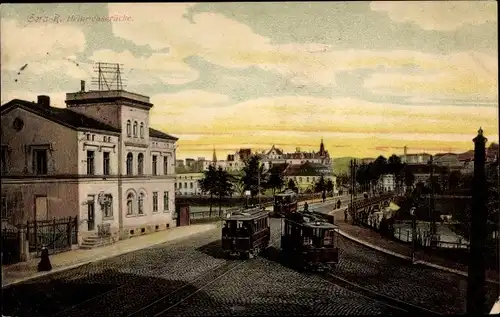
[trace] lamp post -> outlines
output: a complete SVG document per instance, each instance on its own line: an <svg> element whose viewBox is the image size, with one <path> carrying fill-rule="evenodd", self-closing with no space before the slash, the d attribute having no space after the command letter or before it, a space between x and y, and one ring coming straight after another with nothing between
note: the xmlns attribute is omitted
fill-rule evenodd
<svg viewBox="0 0 500 317"><path fill-rule="evenodd" d="M258 168L258 203L260 207L261 202L260 193L261 187L260 183L261 179L261 172L262 162L259 161Z"/></svg>
<svg viewBox="0 0 500 317"><path fill-rule="evenodd" d="M486 235L487 209L486 205L487 193L485 170L485 145L487 140L483 135L483 130L479 129L478 134L473 140L475 146L474 153L474 167L472 201L472 209L470 243L468 274L467 301L467 314L476 315L485 315L485 251Z"/></svg>
<svg viewBox="0 0 500 317"><path fill-rule="evenodd" d="M416 214L415 216L416 207L413 207L410 209L410 213L412 217L412 242L411 257L411 261L413 265L415 262L415 258L416 240Z"/></svg>

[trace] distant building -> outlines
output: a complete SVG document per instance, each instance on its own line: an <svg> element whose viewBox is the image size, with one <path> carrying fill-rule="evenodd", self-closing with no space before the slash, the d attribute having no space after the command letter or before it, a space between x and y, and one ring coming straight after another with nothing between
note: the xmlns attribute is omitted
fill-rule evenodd
<svg viewBox="0 0 500 317"><path fill-rule="evenodd" d="M385 175L381 175L379 179L379 184L380 188L379 189L385 192L390 191L394 191L396 187L396 178L394 174L383 174Z"/></svg>
<svg viewBox="0 0 500 317"><path fill-rule="evenodd" d="M283 172L286 186L292 178L298 188L300 193L302 193L308 190L314 191L314 186L321 177L322 175L325 180L325 182L332 181L333 185L333 189L334 193L337 193L336 182L336 177L332 174L326 171L325 170L322 164L305 163L303 164L287 164L287 168Z"/></svg>
<svg viewBox="0 0 500 317"><path fill-rule="evenodd" d="M418 153L416 154L407 154L402 156L401 159L402 163L409 164L407 165L416 164L426 164L430 161L431 155L426 153Z"/></svg>
<svg viewBox="0 0 500 317"><path fill-rule="evenodd" d="M185 173L181 174L176 174L176 180L175 187L177 195L189 196L196 195L201 195L202 193L198 181L203 178L203 173Z"/></svg>
<svg viewBox="0 0 500 317"><path fill-rule="evenodd" d="M185 160L180 159L178 160L176 160L175 165L176 163L176 168L183 167L185 166L184 161Z"/></svg>

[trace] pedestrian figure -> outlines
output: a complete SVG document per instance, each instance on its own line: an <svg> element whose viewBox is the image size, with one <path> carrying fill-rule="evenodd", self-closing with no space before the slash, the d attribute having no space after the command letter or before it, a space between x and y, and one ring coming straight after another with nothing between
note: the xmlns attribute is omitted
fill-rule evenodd
<svg viewBox="0 0 500 317"><path fill-rule="evenodd" d="M340 208L341 207L341 203L340 198L337 202L337 208Z"/></svg>
<svg viewBox="0 0 500 317"><path fill-rule="evenodd" d="M308 211L308 204L309 203L305 202L304 207L304 211Z"/></svg>
<svg viewBox="0 0 500 317"><path fill-rule="evenodd" d="M44 246L41 251L41 259L39 263L38 264L38 270L39 272L46 271L51 271L52 267L50 262L48 249Z"/></svg>
<svg viewBox="0 0 500 317"><path fill-rule="evenodd" d="M346 208L344 211L344 221L347 222L348 213Z"/></svg>
<svg viewBox="0 0 500 317"><path fill-rule="evenodd" d="M324 203L326 199L326 195L325 192L323 192L322 197L323 203Z"/></svg>

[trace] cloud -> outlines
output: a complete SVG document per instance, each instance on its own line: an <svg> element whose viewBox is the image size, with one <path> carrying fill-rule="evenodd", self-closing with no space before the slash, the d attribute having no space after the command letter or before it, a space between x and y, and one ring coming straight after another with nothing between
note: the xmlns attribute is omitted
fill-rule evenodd
<svg viewBox="0 0 500 317"><path fill-rule="evenodd" d="M130 83L138 83L143 84L156 82L153 78L159 78L163 83L175 85L180 85L188 83L195 80L199 77L199 72L180 60L176 60L171 57L169 53L154 53L148 57L136 57L129 51L117 52L108 49L104 50L95 51L89 59L95 61L112 61L116 63L124 64L126 70L139 71L131 76L127 76Z"/></svg>
<svg viewBox="0 0 500 317"><path fill-rule="evenodd" d="M71 25L65 25L45 23L19 25L15 20L7 19L1 19L0 25L2 30L1 43L1 55L2 69L12 70L16 70L25 64L37 64L37 68L44 68L44 71L51 70L59 70L61 66L62 61L75 54L84 50L85 42L85 36L81 30ZM72 68L70 62L66 62L65 67ZM76 73L70 71L70 75Z"/></svg>
<svg viewBox="0 0 500 317"><path fill-rule="evenodd" d="M180 92L168 94L158 94L151 97L151 101L154 105L151 111L150 123L171 132L176 131L176 133L181 131L188 132L198 129L205 130L215 123L218 117L218 112L230 100L227 96L200 90L185 90ZM214 106L219 106L219 108L214 108Z"/></svg>
<svg viewBox="0 0 500 317"><path fill-rule="evenodd" d="M375 93L402 95L417 95L421 98L450 98L498 100L498 60L492 55L476 52L461 52L439 56L426 56L422 59L416 60L416 64L421 66L422 71L415 73L407 73L385 72L375 73L365 80L365 87L372 89Z"/></svg>
<svg viewBox="0 0 500 317"><path fill-rule="evenodd" d="M369 4L373 11L387 13L390 19L398 23L413 22L425 30L452 31L466 25L480 25L489 22L497 22L497 5L496 1L426 1L424 2L418 1L413 2L409 1L373 1Z"/></svg>
<svg viewBox="0 0 500 317"><path fill-rule="evenodd" d="M110 14L125 13L133 15L134 23L117 22L113 24L113 31L115 35L141 45L149 45L156 50L168 48L170 53L158 57L158 62L136 59L129 53L122 53L124 62L128 61L133 66L141 61L144 67L153 71L163 68L166 73L169 69L174 69L174 73L181 74L177 83L195 79L194 74L184 60L191 56L199 56L210 62L227 68L240 69L256 67L283 75L291 85L300 86L304 85L330 87L336 85L335 78L340 72L361 69L368 69L380 71L406 71L417 75L421 72L440 73L432 85L439 86L441 81L447 86L462 85L461 90L468 89L470 94L482 94L485 90L491 95L493 86L496 86L497 75L485 74L480 63L459 54L443 56L412 51L404 51L340 50L334 46L318 43L299 44L295 43L281 44L273 44L269 38L259 35L246 25L221 14L206 12L190 14L189 9L193 4L146 4L139 7L129 4L109 4ZM486 61L496 69L491 60L495 59L493 53L488 56L484 53L480 57L481 61ZM472 75L473 84L467 88L463 79L464 74ZM464 61L469 64L462 65Z"/></svg>

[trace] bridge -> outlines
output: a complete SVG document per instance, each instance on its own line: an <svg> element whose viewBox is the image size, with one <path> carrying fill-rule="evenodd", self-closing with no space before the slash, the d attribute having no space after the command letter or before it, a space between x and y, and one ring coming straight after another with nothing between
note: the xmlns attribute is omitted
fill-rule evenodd
<svg viewBox="0 0 500 317"><path fill-rule="evenodd" d="M389 193L378 196L355 201L348 204L348 213L352 220L354 225L360 224L364 224L368 223L369 216L375 212L383 211L385 207L389 206L392 201L393 203L396 197L393 193Z"/></svg>

